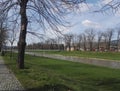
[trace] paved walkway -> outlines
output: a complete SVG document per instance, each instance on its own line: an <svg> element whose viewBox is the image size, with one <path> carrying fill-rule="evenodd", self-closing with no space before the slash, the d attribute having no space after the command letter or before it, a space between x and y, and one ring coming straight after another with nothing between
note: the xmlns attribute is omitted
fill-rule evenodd
<svg viewBox="0 0 120 91"><path fill-rule="evenodd" d="M102 59L88 58L83 58L72 56L66 56L55 54L51 54L41 53L27 52L25 53L27 54L36 56L49 57L47 58L59 59L68 61L79 62L88 64L92 64L93 65L106 67L120 69L120 61L108 60Z"/></svg>
<svg viewBox="0 0 120 91"><path fill-rule="evenodd" d="M18 91L16 90L20 91L24 90L24 89L13 73L8 69L4 63L4 62L0 57L0 91L2 90L13 91Z"/></svg>

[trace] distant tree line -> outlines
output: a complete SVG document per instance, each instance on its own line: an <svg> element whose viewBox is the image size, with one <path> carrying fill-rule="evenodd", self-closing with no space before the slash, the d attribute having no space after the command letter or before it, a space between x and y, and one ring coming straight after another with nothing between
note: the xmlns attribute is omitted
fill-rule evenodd
<svg viewBox="0 0 120 91"><path fill-rule="evenodd" d="M84 33L76 34L71 33L67 34L64 34L64 36L59 36L55 38L49 39L48 39L45 41L39 42L41 43L36 43L28 45L27 48L29 49L33 48L34 49L45 49L54 50L52 49L59 50L66 50L70 51L73 50L90 51L119 51L120 49L120 29L118 28L114 29L110 28L106 29L106 31L98 31L92 28L89 28L85 30Z"/></svg>
<svg viewBox="0 0 120 91"><path fill-rule="evenodd" d="M33 50L37 49L46 50L64 50L64 45L62 44L58 44L50 43L52 44L40 43L34 43L29 45L28 45L26 49L26 50L29 49Z"/></svg>

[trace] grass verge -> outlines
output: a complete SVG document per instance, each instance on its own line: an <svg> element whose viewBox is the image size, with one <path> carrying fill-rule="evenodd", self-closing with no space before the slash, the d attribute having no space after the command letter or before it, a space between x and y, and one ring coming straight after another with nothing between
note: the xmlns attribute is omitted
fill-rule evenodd
<svg viewBox="0 0 120 91"><path fill-rule="evenodd" d="M10 60L9 55L4 56L4 59L6 64L14 73L18 79L22 84L28 91L68 91L119 91L120 89L120 70L118 69L113 69L102 67L100 67L89 65L78 63L60 60L53 59L41 57L32 56L26 55L25 58L25 69L20 70L16 68L16 55L15 53L12 60Z"/></svg>
<svg viewBox="0 0 120 91"><path fill-rule="evenodd" d="M53 54L57 54L67 56L74 56L86 58L96 58L101 59L114 60L120 61L120 52L90 52L86 51L88 52L78 51L69 51L71 52L67 51L31 51L33 52L42 53Z"/></svg>

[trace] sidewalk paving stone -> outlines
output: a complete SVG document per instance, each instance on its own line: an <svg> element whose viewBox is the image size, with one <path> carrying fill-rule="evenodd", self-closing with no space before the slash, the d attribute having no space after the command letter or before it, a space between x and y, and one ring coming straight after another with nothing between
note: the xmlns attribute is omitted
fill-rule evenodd
<svg viewBox="0 0 120 91"><path fill-rule="evenodd" d="M3 58L0 58L0 91L2 90L3 91L5 90L10 91L18 91L16 90L20 91L24 91L25 90L18 80L17 79L11 70L8 69L4 63L5 62L1 59Z"/></svg>

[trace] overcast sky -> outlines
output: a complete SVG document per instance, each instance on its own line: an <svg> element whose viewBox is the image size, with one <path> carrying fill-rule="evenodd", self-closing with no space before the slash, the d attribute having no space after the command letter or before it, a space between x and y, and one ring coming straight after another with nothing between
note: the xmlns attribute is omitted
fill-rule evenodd
<svg viewBox="0 0 120 91"><path fill-rule="evenodd" d="M77 9L76 8L77 12L75 12L66 16L66 20L70 22L71 23L71 27L68 27L64 29L63 33L73 33L77 34L81 33L85 31L85 29L90 28L94 28L96 32L97 31L104 31L108 28L115 28L120 22L120 13L119 11L115 13L113 13L109 11L103 12L105 13L100 12L96 13L94 11L98 10L103 6L108 3L112 1L113 0L87 0L86 3L88 4L83 3L79 5L80 10L79 8L79 10ZM27 39L28 43L33 42L34 39L34 42L37 42L41 40L35 39L35 37L31 37L28 35ZM53 37L54 36L53 32L52 34L48 32L46 32L46 35L50 37ZM117 1L119 0L114 0ZM49 31L51 31L50 29Z"/></svg>
<svg viewBox="0 0 120 91"><path fill-rule="evenodd" d="M87 5L83 3L84 4L80 5L81 9L82 10L78 11L79 12L69 16L71 16L71 17L70 21L72 22L74 26L72 26L69 30L68 28L67 32L70 31L68 32L79 33L84 32L85 29L90 28L95 28L96 31L99 30L103 31L108 28L115 28L120 22L120 12L114 13L113 13L109 11L103 12L105 13L100 12L96 13L93 11L98 10L99 10L101 6L111 1L112 0L86 0L90 2L87 3Z"/></svg>

